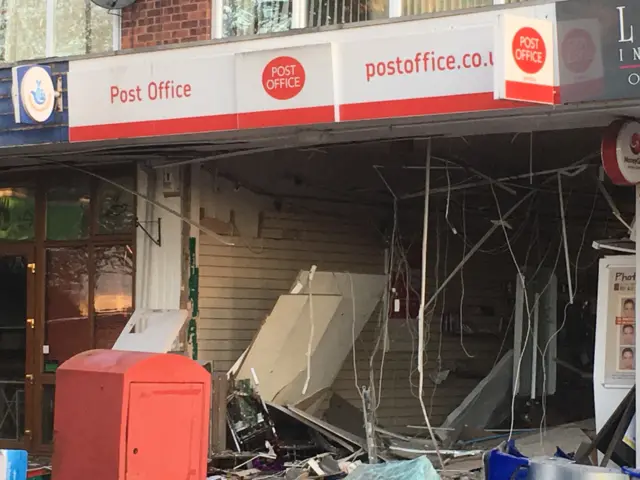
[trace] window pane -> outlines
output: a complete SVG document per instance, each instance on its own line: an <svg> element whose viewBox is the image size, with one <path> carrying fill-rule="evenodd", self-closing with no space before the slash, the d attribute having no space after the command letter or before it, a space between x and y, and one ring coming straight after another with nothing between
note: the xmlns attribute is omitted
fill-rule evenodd
<svg viewBox="0 0 640 480"><path fill-rule="evenodd" d="M95 250L96 271L94 300L96 348L102 348L111 349L133 312L133 252L130 246L124 246L100 247Z"/></svg>
<svg viewBox="0 0 640 480"><path fill-rule="evenodd" d="M231 36L248 35L288 31L291 27L291 13L292 9L290 0L224 0L223 7L223 36L227 37Z"/></svg>
<svg viewBox="0 0 640 480"><path fill-rule="evenodd" d="M492 5L494 0L403 0L403 15L417 15L427 13L450 11Z"/></svg>
<svg viewBox="0 0 640 480"><path fill-rule="evenodd" d="M388 18L389 13L388 8L388 0L309 0L310 27L341 24Z"/></svg>
<svg viewBox="0 0 640 480"><path fill-rule="evenodd" d="M35 235L35 192L33 188L27 187L0 187L0 240L26 240L33 239Z"/></svg>
<svg viewBox="0 0 640 480"><path fill-rule="evenodd" d="M54 52L56 56L66 56L111 51L113 47L113 23L114 15L107 10L97 6L89 0L55 0L55 24L54 33L55 39Z"/></svg>
<svg viewBox="0 0 640 480"><path fill-rule="evenodd" d="M46 222L47 240L73 240L87 237L89 232L89 214L90 192L88 179L77 179L72 187L59 185L49 188L47 192Z"/></svg>
<svg viewBox="0 0 640 480"><path fill-rule="evenodd" d="M5 0L0 3L3 19L0 24L1 34L0 34L2 61L7 62L12 62L20 60L46 57L46 2L42 0Z"/></svg>
<svg viewBox="0 0 640 480"><path fill-rule="evenodd" d="M45 371L55 371L56 367L78 353L91 349L91 330L88 315L88 252L86 248L57 248L47 250L45 325L45 344L44 367Z"/></svg>
<svg viewBox="0 0 640 480"><path fill-rule="evenodd" d="M43 385L42 396L42 444L49 444L53 443L54 408L55 402L55 385Z"/></svg>
<svg viewBox="0 0 640 480"><path fill-rule="evenodd" d="M105 182L101 182L99 187L98 196L98 234L117 234L130 233L134 230L135 223L134 200L132 195L119 188ZM118 178L113 181L132 190L134 189L133 178Z"/></svg>
<svg viewBox="0 0 640 480"><path fill-rule="evenodd" d="M16 381L1 381L0 386L0 439L5 440L21 440L24 434L25 422L25 397L24 382Z"/></svg>

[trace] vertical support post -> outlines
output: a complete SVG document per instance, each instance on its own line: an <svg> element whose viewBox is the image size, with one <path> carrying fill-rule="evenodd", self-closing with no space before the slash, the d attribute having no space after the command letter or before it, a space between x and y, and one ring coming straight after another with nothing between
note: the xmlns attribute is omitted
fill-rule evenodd
<svg viewBox="0 0 640 480"><path fill-rule="evenodd" d="M214 373L212 379L213 390L212 413L213 417L212 420L211 447L213 453L220 453L226 451L227 427L227 398L229 385L228 378L226 373Z"/></svg>
<svg viewBox="0 0 640 480"><path fill-rule="evenodd" d="M534 318L532 342L532 356L531 379L531 392L530 398L534 401L536 397L537 375L538 345L539 346L538 338L539 332L539 309L540 293L535 294L534 314ZM544 358L542 360L544 363Z"/></svg>
<svg viewBox="0 0 640 480"><path fill-rule="evenodd" d="M45 3L46 14L45 21L45 57L51 57L55 56L55 17L57 5L56 4L56 0L46 0Z"/></svg>
<svg viewBox="0 0 640 480"><path fill-rule="evenodd" d="M195 237L190 237L189 242L189 298L191 306L191 317L188 324L187 336L189 345L191 345L192 355L193 360L198 360L197 326L197 318L199 314L199 307L198 303L199 291L199 268L197 267L196 254L196 241Z"/></svg>
<svg viewBox="0 0 640 480"><path fill-rule="evenodd" d="M638 307L640 300L640 290L636 281L636 288L635 292L636 300L635 319L636 345L640 345L640 334L638 326L640 325L640 310ZM640 213L640 185L636 185L635 200L635 212L636 226ZM635 426L636 430L635 435L636 439L639 438L640 432L640 422L637 417L637 412L640 412L640 395L636 395L635 401L636 403L636 417ZM636 266L635 270L637 280L637 275L640 270L640 255L638 255L638 240L637 227L636 230L635 238L631 239L636 242L636 249L635 262ZM635 382L636 386L640 384L640 370L636 359L635 378ZM640 448L636 447L636 465L640 466Z"/></svg>
<svg viewBox="0 0 640 480"><path fill-rule="evenodd" d="M402 17L403 15L403 1L401 0L389 0L389 17L391 18L395 18Z"/></svg>
<svg viewBox="0 0 640 480"><path fill-rule="evenodd" d="M292 15L291 24L291 29L302 29L308 27L309 9L308 0L291 0Z"/></svg>

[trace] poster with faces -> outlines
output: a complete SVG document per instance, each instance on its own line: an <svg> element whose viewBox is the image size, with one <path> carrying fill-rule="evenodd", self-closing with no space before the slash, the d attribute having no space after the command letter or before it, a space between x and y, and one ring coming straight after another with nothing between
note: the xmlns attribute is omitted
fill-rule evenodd
<svg viewBox="0 0 640 480"><path fill-rule="evenodd" d="M610 278L607 291L607 309L609 313L606 330L607 340L605 367L605 381L612 384L631 385L635 384L636 354L636 292L635 269L627 267L619 267L610 270Z"/></svg>
<svg viewBox="0 0 640 480"><path fill-rule="evenodd" d="M636 310L635 287L635 274L632 282L630 277L622 276L618 278L619 282L614 282L612 296L617 308L615 319L615 330L617 333L617 346L616 350L617 360L617 366L616 370L619 372L631 372L635 371L635 359L636 353L635 349L636 337L635 323Z"/></svg>

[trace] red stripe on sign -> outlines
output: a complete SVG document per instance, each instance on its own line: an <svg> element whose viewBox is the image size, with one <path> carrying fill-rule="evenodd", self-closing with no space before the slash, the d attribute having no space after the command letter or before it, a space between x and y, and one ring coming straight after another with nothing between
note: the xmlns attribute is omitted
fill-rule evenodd
<svg viewBox="0 0 640 480"><path fill-rule="evenodd" d="M525 107L531 105L515 102L495 99L493 92L434 97L357 103L340 105L340 120L355 120L376 119L454 113L484 111Z"/></svg>
<svg viewBox="0 0 640 480"><path fill-rule="evenodd" d="M520 82L506 81L505 84L505 95L507 98L525 102L531 102L545 104L555 105L560 103L559 92L555 86L542 85L525 83Z"/></svg>
<svg viewBox="0 0 640 480"><path fill-rule="evenodd" d="M124 138L132 138L207 132L229 130L236 130L238 123L237 114L219 115L144 121L73 127L69 127L69 142L105 140Z"/></svg>
<svg viewBox="0 0 640 480"><path fill-rule="evenodd" d="M268 127L289 126L319 123L331 123L335 121L335 114L334 105L326 106L309 107L271 111L251 112L242 113L238 114L238 128L243 129Z"/></svg>

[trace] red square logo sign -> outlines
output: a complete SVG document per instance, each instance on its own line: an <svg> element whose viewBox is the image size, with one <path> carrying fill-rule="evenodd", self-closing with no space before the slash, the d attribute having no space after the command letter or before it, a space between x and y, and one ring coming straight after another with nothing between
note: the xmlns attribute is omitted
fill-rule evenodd
<svg viewBox="0 0 640 480"><path fill-rule="evenodd" d="M555 46L554 23L548 20L522 17L507 14L503 14L498 17L498 23L496 45L496 60L494 93L496 98L543 104L559 104L558 90L555 85Z"/></svg>

